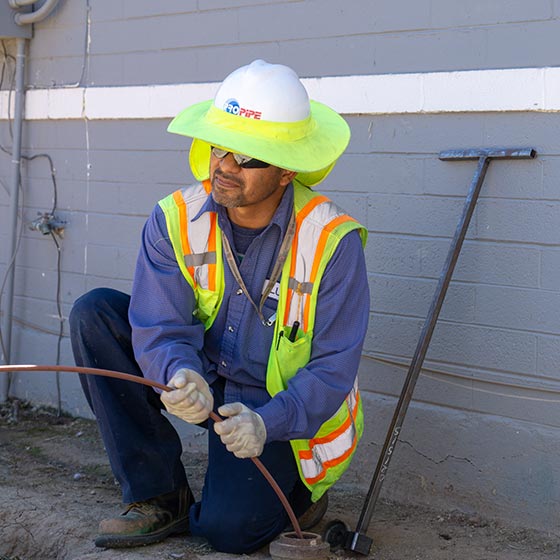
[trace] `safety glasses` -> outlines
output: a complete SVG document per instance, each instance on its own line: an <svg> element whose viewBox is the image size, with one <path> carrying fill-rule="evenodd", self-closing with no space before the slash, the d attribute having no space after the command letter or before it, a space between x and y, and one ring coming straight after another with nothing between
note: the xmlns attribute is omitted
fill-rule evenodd
<svg viewBox="0 0 560 560"><path fill-rule="evenodd" d="M216 147L211 147L212 154L219 159L223 159L230 153L231 153L236 163L242 168L247 169L266 168L270 166L270 164L254 158L244 155L224 150Z"/></svg>

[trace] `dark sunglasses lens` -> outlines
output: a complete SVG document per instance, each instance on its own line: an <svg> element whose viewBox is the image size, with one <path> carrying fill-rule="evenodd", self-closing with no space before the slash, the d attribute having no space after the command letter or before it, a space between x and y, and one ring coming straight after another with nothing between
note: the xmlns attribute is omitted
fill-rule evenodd
<svg viewBox="0 0 560 560"><path fill-rule="evenodd" d="M270 164L254 158L240 164L241 167L246 169L248 168L252 169L261 168L266 168L270 166Z"/></svg>

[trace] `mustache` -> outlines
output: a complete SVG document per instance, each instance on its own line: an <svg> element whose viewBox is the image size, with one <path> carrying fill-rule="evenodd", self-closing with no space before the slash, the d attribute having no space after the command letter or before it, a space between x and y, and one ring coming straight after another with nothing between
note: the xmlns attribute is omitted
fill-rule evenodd
<svg viewBox="0 0 560 560"><path fill-rule="evenodd" d="M234 175L232 175L225 173L219 169L215 169L213 177L214 179L217 175L218 176L230 182L237 184L238 186L242 186L242 181L238 180L240 179Z"/></svg>

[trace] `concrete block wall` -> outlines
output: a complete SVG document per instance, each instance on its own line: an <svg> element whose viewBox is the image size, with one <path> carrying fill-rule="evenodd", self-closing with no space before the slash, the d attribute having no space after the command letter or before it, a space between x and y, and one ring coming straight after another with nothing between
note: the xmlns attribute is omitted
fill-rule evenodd
<svg viewBox="0 0 560 560"><path fill-rule="evenodd" d="M557 114L485 114L469 115L362 116L349 118L354 135L350 148L324 186L344 205L349 195L361 200L361 216L371 233L366 251L370 276L372 312L360 377L370 417L368 444L360 449L354 480L369 484L399 394L441 271L477 163L473 162L442 162L437 157L439 150L457 147L532 145L540 152L534 161L492 161L426 360L426 370L420 378L383 491L393 498L499 516L513 522L551 528L559 520L554 500L544 502L544 496L558 494L558 474L556 456L558 418L559 310L558 225L560 221L560 195L553 174L560 150L554 130L558 123ZM345 185L344 193L336 192L341 183Z"/></svg>
<svg viewBox="0 0 560 560"><path fill-rule="evenodd" d="M49 87L79 82L83 65L84 31L89 22L91 42L89 46L86 77L90 86L219 81L233 69L258 56L267 60L282 60L304 76L328 76L422 72L467 69L553 66L557 64L555 49L560 8L554 0L536 0L530 3L504 0L461 2L457 0L404 0L396 4L386 0L355 0L346 3L335 0L209 0L170 1L159 4L145 1L107 0L89 1L89 19L86 13L86 2L63 2L53 16L38 27L32 44L30 77L35 86Z"/></svg>
<svg viewBox="0 0 560 560"><path fill-rule="evenodd" d="M448 250L475 167L473 162L440 162L436 156L442 149L481 146L534 146L540 155L533 161L492 162L421 376L382 496L450 509L457 508L543 529L555 527L560 519L554 505L544 507L543 497L560 493L558 417L560 345L558 314L560 306L560 152L558 112L478 112L467 107L462 111L373 114L345 114L353 132L350 146L321 189L368 227L370 237L366 252L372 297L372 312L360 375L369 423L353 469L342 482L368 486L389 421ZM117 0L62 1L53 16L36 27L29 51L28 87L47 91L52 99L67 91L130 86L217 82L235 68L257 57L290 65L303 77L386 75L554 66L560 19L560 2L411 1L239 0L172 1L163 3ZM159 117L95 120L85 113L62 119L36 118L24 124L25 153L49 153L54 160L58 190L58 215L67 222L61 257L61 298L64 318L79 295L99 285L129 291L142 224L158 199L192 180L187 163L188 140L164 132L169 120ZM54 364L58 332L56 248L52 240L24 227L17 262L13 361ZM46 159L40 158L23 165L24 223L53 207L53 188ZM17 396L51 404L57 402L54 375L19 374L12 388ZM62 404L71 413L89 415L75 376L62 375ZM0 275L6 271L8 230L6 218L0 224ZM0 182L10 183L10 156L0 151ZM60 361L72 364L66 321ZM10 146L9 122L0 119L0 145ZM0 215L7 215L9 195L0 187ZM4 41L9 54L14 52L13 41Z"/></svg>

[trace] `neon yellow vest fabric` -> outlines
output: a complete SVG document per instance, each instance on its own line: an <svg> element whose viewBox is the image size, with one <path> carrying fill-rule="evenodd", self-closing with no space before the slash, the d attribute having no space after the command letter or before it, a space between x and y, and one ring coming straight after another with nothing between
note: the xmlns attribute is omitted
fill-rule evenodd
<svg viewBox="0 0 560 560"><path fill-rule="evenodd" d="M273 340L280 343L273 344L270 350L266 381L267 389L271 396L286 389L288 381L301 368L307 365L311 354L317 299L321 278L341 239L353 229L359 230L364 246L367 235L365 228L343 212L326 197L296 183L294 187L294 204L296 216L296 232L282 272L276 322ZM224 267L221 243L221 234L215 213L205 212L194 222L190 221L202 207L210 191L210 184L205 182L174 193L159 202L165 214L169 234L178 264L186 280L194 291L198 307L194 313L208 330L211 326L219 310L224 294ZM302 481L312 491L312 501L317 501L347 468L363 431L363 411L357 381L337 412L323 424L315 436L308 440L291 440L291 444ZM294 343L288 339L289 331L296 320L301 324Z"/></svg>

